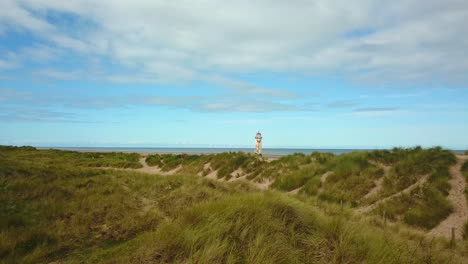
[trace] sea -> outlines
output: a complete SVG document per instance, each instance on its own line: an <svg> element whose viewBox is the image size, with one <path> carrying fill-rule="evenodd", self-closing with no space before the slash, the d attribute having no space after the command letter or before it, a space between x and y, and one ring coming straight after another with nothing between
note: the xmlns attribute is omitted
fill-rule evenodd
<svg viewBox="0 0 468 264"><path fill-rule="evenodd" d="M254 152L254 148L162 148L150 147L146 148L142 147L42 147L49 149L73 150L78 151L103 152L131 152L152 154L153 153L176 154L180 154L184 153L189 154L208 154L212 153L235 152L243 152L250 153ZM314 152L325 152L332 153L336 155L357 151L371 151L375 149L319 149L297 148L263 148L262 153L266 155L288 155L296 153L310 154ZM452 150L457 153L463 153L463 150Z"/></svg>

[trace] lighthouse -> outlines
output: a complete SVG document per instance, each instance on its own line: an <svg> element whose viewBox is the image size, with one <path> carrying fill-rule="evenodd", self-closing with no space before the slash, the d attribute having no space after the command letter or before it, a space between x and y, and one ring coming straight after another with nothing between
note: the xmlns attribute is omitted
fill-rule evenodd
<svg viewBox="0 0 468 264"><path fill-rule="evenodd" d="M260 132L258 132L255 137L256 142L255 147L255 153L261 155L262 149L262 136Z"/></svg>

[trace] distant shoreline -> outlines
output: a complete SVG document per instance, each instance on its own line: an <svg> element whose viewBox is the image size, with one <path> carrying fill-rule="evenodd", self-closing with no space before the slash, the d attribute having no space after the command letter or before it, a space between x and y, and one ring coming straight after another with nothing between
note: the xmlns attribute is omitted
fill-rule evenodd
<svg viewBox="0 0 468 264"><path fill-rule="evenodd" d="M143 156L149 155L160 154L172 154L177 155L181 154L196 155L206 155L223 153L225 152L192 152L182 151L178 152L166 151L167 152L161 151L134 151L129 149L103 148L64 148L60 147L56 148L52 147L36 147L37 149L44 150L52 149L59 150L71 151L84 152L112 152L133 153L137 153ZM271 159L280 158L289 154L261 154L265 157ZM253 152L245 152L248 153L254 153Z"/></svg>
<svg viewBox="0 0 468 264"><path fill-rule="evenodd" d="M85 152L114 152L133 153L137 153L144 156L154 154L176 154L205 155L228 152L237 152L254 153L254 148L153 148L131 147L37 147L37 149L52 149ZM338 154L342 154L357 151L372 151L377 149L309 149L267 148L263 148L263 156L269 158L278 158L296 153L309 154L316 151L319 152ZM464 150L451 150L458 154L462 154Z"/></svg>

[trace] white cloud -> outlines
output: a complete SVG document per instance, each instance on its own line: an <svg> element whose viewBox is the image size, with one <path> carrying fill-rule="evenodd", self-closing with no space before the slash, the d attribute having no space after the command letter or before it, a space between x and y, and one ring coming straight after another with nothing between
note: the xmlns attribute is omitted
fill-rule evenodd
<svg viewBox="0 0 468 264"><path fill-rule="evenodd" d="M46 69L42 69L34 72L34 74L44 76L50 78L62 80L75 80L80 79L83 75L81 72L77 71L71 72L63 71L47 68Z"/></svg>
<svg viewBox="0 0 468 264"><path fill-rule="evenodd" d="M5 60L0 59L0 70L4 70L13 69L17 67L18 66L16 62Z"/></svg>
<svg viewBox="0 0 468 264"><path fill-rule="evenodd" d="M47 32L51 30L55 27L42 19L35 16L27 9L20 5L20 1L8 0L2 0L2 6L0 9L0 23L14 29L24 29L39 33Z"/></svg>
<svg viewBox="0 0 468 264"><path fill-rule="evenodd" d="M56 94L52 92L36 92L0 87L0 100L3 104L18 107L48 107L55 106L73 109L104 109L140 105L152 107L177 108L203 112L258 112L313 111L310 107L293 103L286 103L271 101L259 100L255 98L247 97L239 95L221 96L168 96L145 94L130 94L119 96L93 96L82 94L73 93L61 94ZM59 72L47 71L43 74L58 75L63 74ZM68 78L68 75L58 77ZM69 78L76 78L74 76Z"/></svg>
<svg viewBox="0 0 468 264"><path fill-rule="evenodd" d="M231 81L218 81L229 74L261 71L313 73L344 73L359 81L387 82L400 81L406 82L429 81L436 78L451 82L466 81L467 60L462 60L468 48L468 28L465 24L468 16L468 2L464 0L428 0L423 2L416 0L383 1L360 0L356 1L336 0L297 1L263 0L216 1L212 0L195 1L177 0L172 1L140 0L63 1L57 0L6 0L0 13L0 28L11 28L28 30L41 36L51 44L83 54L104 56L137 73L125 75L109 74L107 79L125 81L131 80L156 82L200 80L227 83ZM66 13L74 19L74 23L62 24L53 24L45 19L45 13ZM256 89L247 89L253 93L271 94L276 91Z"/></svg>
<svg viewBox="0 0 468 264"><path fill-rule="evenodd" d="M62 50L45 45L41 44L37 44L21 49L20 53L23 60L33 60L36 62L42 63L46 63L50 61L58 59L63 55L63 51Z"/></svg>
<svg viewBox="0 0 468 264"><path fill-rule="evenodd" d="M21 66L21 64L17 54L13 52L6 51L2 51L4 52L0 53L0 70L9 70L17 68Z"/></svg>

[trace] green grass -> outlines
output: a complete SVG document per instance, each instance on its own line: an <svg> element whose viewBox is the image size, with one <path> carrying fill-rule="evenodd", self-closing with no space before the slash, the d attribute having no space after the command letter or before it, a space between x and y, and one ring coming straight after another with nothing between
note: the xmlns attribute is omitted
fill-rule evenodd
<svg viewBox="0 0 468 264"><path fill-rule="evenodd" d="M177 167L186 163L190 160L198 159L200 157L197 155L190 155L192 156L184 155L162 154L157 154L153 155L149 155L146 157L146 161L149 166L156 166L160 167L163 171L168 171L176 168Z"/></svg>
<svg viewBox="0 0 468 264"><path fill-rule="evenodd" d="M301 189L299 193L302 194L309 196L314 196L318 195L318 192L319 190L322 186L320 178L320 176L316 177L309 178L308 180Z"/></svg>
<svg viewBox="0 0 468 264"><path fill-rule="evenodd" d="M260 167L259 161L257 157L251 154L239 152L240 153L224 153L204 155L193 155L181 154L177 155L169 154L162 154L148 155L146 161L149 166L159 166L164 171L168 171L180 166L182 167L180 172L184 173L195 174L202 171L206 163L210 163L212 170L218 170L218 178L229 178L231 173L240 168L248 172L252 171Z"/></svg>
<svg viewBox="0 0 468 264"><path fill-rule="evenodd" d="M155 155L148 155L145 160L148 165L151 166L155 166L162 167L163 163L163 159L162 155L158 154L153 154Z"/></svg>
<svg viewBox="0 0 468 264"><path fill-rule="evenodd" d="M327 179L325 184L323 193L320 194L320 198L326 200L336 202L344 201L357 206L358 201L369 192L371 188L375 186L374 181L383 176L383 170L369 162L369 152L353 152L347 154L341 155L327 162L327 170L333 172Z"/></svg>
<svg viewBox="0 0 468 264"><path fill-rule="evenodd" d="M173 223L166 222L144 239L149 246L136 251L129 261L139 263L151 260L162 263L326 263L359 263L363 262L374 263L420 263L423 257L420 251L414 254L393 236L371 231L362 232L361 226L345 222L338 217L326 219L321 217L306 205L295 200L275 193L255 194L242 194L224 197L220 200L197 205L187 210Z"/></svg>
<svg viewBox="0 0 468 264"><path fill-rule="evenodd" d="M195 203L219 198L224 194L250 190L249 186L238 183L227 188L199 178L186 176L162 177L123 171L100 170L59 165L53 166L43 165L39 162L31 162L15 161L1 156L0 163L0 259L4 259L8 262L37 263L46 260L52 260L70 256L77 258L94 248L101 249L135 238L139 233L152 230L165 219L174 218L184 209Z"/></svg>
<svg viewBox="0 0 468 264"><path fill-rule="evenodd" d="M439 147L424 149L418 147L407 149L401 149L397 148L392 150L386 159L391 160L392 168L389 175L385 178L382 191L380 197L374 197L377 199L388 196L403 190L411 185L415 183L425 175L429 175L442 166L446 168L456 163L456 157L451 151L443 149Z"/></svg>
<svg viewBox="0 0 468 264"><path fill-rule="evenodd" d="M290 191L303 186L307 183L312 179L320 179L320 176L325 172L325 168L317 166L318 167L311 167L300 169L296 171L287 174L281 175L283 176L277 178L272 185L272 188L285 191Z"/></svg>
<svg viewBox="0 0 468 264"><path fill-rule="evenodd" d="M440 167L430 175L428 183L419 188L417 188L409 194L400 196L383 204L379 205L375 212L377 215L382 215L384 210L388 218L392 220L402 218L405 223L409 225L423 228L428 230L436 226L450 214L453 210L452 206L446 198L448 194L450 187L449 183L450 175L447 167Z"/></svg>
<svg viewBox="0 0 468 264"><path fill-rule="evenodd" d="M12 159L23 160L29 161L33 160L44 165L50 165L52 166L58 163L71 166L90 167L103 167L126 168L141 168L142 166L139 161L140 155L136 153L108 152L84 152L55 150L41 150L31 147L21 147L17 148L8 146L0 146L0 155L7 156Z"/></svg>
<svg viewBox="0 0 468 264"><path fill-rule="evenodd" d="M251 172L261 170L255 179L262 179L263 169L271 170L266 175L277 180L276 187L281 190L289 190L303 184L302 195L292 196L279 191L258 191L245 182L222 183L191 175L160 176L121 170L104 170L89 168L88 156L74 153L26 148L0 148L0 263L162 263L466 263L466 245L460 243L457 248L448 251L444 243L432 242L419 235L408 235L392 228L384 228L351 216L349 212L341 212L336 205L325 202L315 207L317 191L320 186L320 175L330 169L339 175L335 182L345 182L350 178L363 176L356 171L371 171L379 168L363 160L369 154L355 153L347 156L317 155L296 155L268 163L247 154L220 154L173 158L188 171L195 171L208 161L220 170L225 166L239 167ZM434 196L433 189L443 195L447 190L445 170L434 171L425 198ZM275 169L283 170L292 179L286 178ZM108 159L117 160L120 155L110 154ZM410 196L423 206L426 201ZM352 198L359 191L349 190ZM159 163L156 157L152 162Z"/></svg>
<svg viewBox="0 0 468 264"><path fill-rule="evenodd" d="M465 178L466 182L468 182L468 161L467 161L465 162L464 162L461 168L461 171L463 175ZM468 240L468 222L467 220L464 226L463 238L466 240ZM468 201L468 184L465 188L465 196ZM465 151L464 155L468 155L468 151Z"/></svg>

